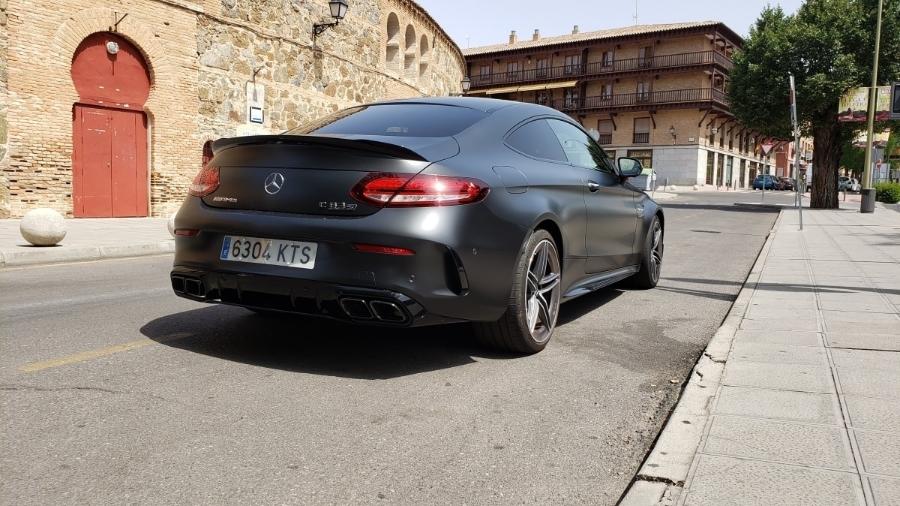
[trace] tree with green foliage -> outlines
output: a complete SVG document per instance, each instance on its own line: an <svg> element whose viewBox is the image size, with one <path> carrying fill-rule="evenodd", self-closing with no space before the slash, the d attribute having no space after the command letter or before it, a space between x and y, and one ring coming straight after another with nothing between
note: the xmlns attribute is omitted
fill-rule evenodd
<svg viewBox="0 0 900 506"><path fill-rule="evenodd" d="M768 136L784 139L791 138L788 73L793 73L796 81L798 114L803 135L812 135L814 142L811 208L838 208L837 174L845 142L865 124L838 123L837 118L839 98L850 88L870 85L874 50L878 0L807 0L794 15L788 15L779 7L766 7L758 18L742 48L735 56L729 91L732 112L743 124ZM900 0L884 0L879 73L879 81L885 85L900 77Z"/></svg>

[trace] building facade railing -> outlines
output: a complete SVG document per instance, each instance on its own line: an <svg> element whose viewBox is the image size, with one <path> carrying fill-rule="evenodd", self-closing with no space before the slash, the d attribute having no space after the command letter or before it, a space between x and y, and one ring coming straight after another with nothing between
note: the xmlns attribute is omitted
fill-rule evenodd
<svg viewBox="0 0 900 506"><path fill-rule="evenodd" d="M720 90L711 88L695 88L693 89L685 89L597 96L590 96L582 98L558 98L542 104L564 112L603 109L614 109L635 108L664 105L688 104L709 102L728 107L729 103L726 93Z"/></svg>
<svg viewBox="0 0 900 506"><path fill-rule="evenodd" d="M716 64L729 71L733 68L733 62L729 57L717 51L702 51L649 57L621 59L577 64L538 68L471 76L471 85L473 89L490 86L544 81L579 77L588 77L636 71L663 69Z"/></svg>

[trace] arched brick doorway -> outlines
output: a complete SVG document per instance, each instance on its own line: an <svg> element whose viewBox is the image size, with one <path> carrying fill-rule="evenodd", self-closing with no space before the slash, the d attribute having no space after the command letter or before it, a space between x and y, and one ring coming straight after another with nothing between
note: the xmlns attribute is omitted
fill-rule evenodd
<svg viewBox="0 0 900 506"><path fill-rule="evenodd" d="M147 216L149 210L147 120L142 108L150 92L150 74L141 52L123 37L110 33L96 33L85 38L77 49L72 62L71 75L80 100L73 107L73 214L77 217L114 217Z"/></svg>

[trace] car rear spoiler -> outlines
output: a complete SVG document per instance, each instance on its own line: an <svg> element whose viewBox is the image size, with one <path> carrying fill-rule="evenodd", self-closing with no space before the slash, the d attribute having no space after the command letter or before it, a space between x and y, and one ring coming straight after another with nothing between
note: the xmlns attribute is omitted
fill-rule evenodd
<svg viewBox="0 0 900 506"><path fill-rule="evenodd" d="M418 161L436 161L454 156L459 152L459 146L452 137L434 138L395 137L389 136L337 136L281 134L277 135L258 135L217 139L212 145L213 153L216 154L223 150L243 145L280 144L323 146L368 152L379 155Z"/></svg>

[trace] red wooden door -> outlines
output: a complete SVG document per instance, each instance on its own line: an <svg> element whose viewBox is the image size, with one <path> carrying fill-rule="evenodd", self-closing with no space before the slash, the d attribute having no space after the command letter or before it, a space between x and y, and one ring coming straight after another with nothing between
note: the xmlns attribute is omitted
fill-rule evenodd
<svg viewBox="0 0 900 506"><path fill-rule="evenodd" d="M114 33L95 33L84 39L77 49L73 59L71 71L74 84L79 94L79 103L74 105L73 128L73 214L77 217L114 217L147 216L149 208L148 157L146 115L141 111L150 91L150 76L141 52L127 40Z"/></svg>
<svg viewBox="0 0 900 506"><path fill-rule="evenodd" d="M144 216L148 215L147 150L147 135L145 115L141 112L76 104L74 118L74 148L73 157L74 179L73 183L74 215L78 217L123 217Z"/></svg>

